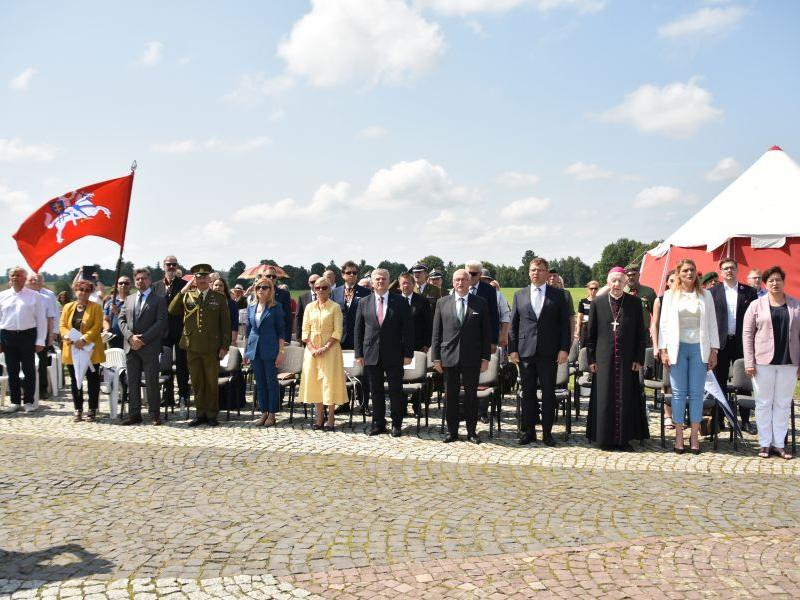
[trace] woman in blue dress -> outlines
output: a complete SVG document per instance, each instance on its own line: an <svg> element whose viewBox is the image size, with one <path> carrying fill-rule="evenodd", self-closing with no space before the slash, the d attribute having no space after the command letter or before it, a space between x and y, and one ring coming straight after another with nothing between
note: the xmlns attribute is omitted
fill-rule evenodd
<svg viewBox="0 0 800 600"><path fill-rule="evenodd" d="M247 339L245 358L251 362L257 385L257 399L262 416L255 422L257 426L271 426L275 424L275 416L278 409L280 391L277 377L278 369L284 360L284 319L282 306L275 301L275 283L266 277L255 285L256 302L247 307Z"/></svg>

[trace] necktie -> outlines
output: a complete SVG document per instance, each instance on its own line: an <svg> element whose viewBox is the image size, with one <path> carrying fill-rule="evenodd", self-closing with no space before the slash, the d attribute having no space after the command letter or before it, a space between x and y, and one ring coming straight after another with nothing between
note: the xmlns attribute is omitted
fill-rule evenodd
<svg viewBox="0 0 800 600"><path fill-rule="evenodd" d="M409 296L407 298L409 306L411 306L412 302L412 298L413 297Z"/></svg>
<svg viewBox="0 0 800 600"><path fill-rule="evenodd" d="M316 294L314 293L312 293L311 296L312 301L316 301Z"/></svg>
<svg viewBox="0 0 800 600"><path fill-rule="evenodd" d="M470 288L470 294L475 295L477 291L477 286L474 286Z"/></svg>
<svg viewBox="0 0 800 600"><path fill-rule="evenodd" d="M459 298L458 317L460 324L463 324L465 318L466 304L465 298Z"/></svg>
<svg viewBox="0 0 800 600"><path fill-rule="evenodd" d="M138 317L141 313L144 297L143 293L139 293L137 301L136 311L136 315L134 316Z"/></svg>
<svg viewBox="0 0 800 600"><path fill-rule="evenodd" d="M538 319L542 306L542 291L540 287L535 287L536 295L534 299L534 311Z"/></svg>
<svg viewBox="0 0 800 600"><path fill-rule="evenodd" d="M381 326L384 320L384 300L383 296L378 296L379 302L377 316L379 324Z"/></svg>

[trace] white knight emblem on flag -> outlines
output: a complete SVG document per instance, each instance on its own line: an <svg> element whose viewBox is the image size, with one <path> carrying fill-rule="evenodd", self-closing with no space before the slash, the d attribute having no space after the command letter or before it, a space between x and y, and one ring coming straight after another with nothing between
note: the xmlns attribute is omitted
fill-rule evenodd
<svg viewBox="0 0 800 600"><path fill-rule="evenodd" d="M111 212L108 208L94 204L94 193L82 192L76 196L75 192L71 192L51 202L49 206L51 212L45 215L45 226L49 229L56 228L56 239L59 244L63 243L63 230L70 221L77 228L79 221L92 219L100 213L104 213L107 218L111 219ZM51 213L56 214L54 218Z"/></svg>

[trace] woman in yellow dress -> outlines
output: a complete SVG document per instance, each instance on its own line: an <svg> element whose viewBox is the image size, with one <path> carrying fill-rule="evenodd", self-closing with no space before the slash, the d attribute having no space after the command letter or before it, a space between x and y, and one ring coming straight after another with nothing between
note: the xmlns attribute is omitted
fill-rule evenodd
<svg viewBox="0 0 800 600"><path fill-rule="evenodd" d="M317 430L334 431L334 407L348 402L340 341L343 333L343 316L339 305L330 299L330 283L324 278L319 278L314 284L317 300L306 307L303 317L302 330L302 339L305 344L305 351L300 386L300 398L302 402L316 405L316 416L313 428ZM323 426L324 414L323 406L328 406L328 421Z"/></svg>

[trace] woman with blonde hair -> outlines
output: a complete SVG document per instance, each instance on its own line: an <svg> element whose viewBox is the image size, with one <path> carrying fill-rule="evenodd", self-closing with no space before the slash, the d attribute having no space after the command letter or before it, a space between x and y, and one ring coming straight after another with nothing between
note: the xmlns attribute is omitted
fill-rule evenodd
<svg viewBox="0 0 800 600"><path fill-rule="evenodd" d="M256 381L256 393L262 416L254 423L261 427L269 427L274 425L279 404L280 389L277 377L278 369L283 364L284 354L284 319L283 308L275 299L275 283L267 278L263 278L255 284L256 301L247 307L247 317L245 358L251 362Z"/></svg>
<svg viewBox="0 0 800 600"><path fill-rule="evenodd" d="M314 290L318 299L308 305L304 311L301 338L305 345L305 349L300 386L300 397L303 402L316 405L316 416L313 428L319 430L334 431L334 407L348 402L340 342L343 332L343 315L339 304L330 300L331 286L329 280L322 276L314 282ZM328 417L327 424L323 424L324 414L324 406L328 406Z"/></svg>
<svg viewBox="0 0 800 600"><path fill-rule="evenodd" d="M693 454L700 454L699 436L706 372L713 369L716 364L719 339L713 300L709 291L703 289L697 276L696 264L690 259L680 259L675 267L676 279L672 287L664 293L661 308L659 330L659 346L663 366L670 369L670 381L672 392L673 423L675 427L675 453L684 453L683 432L685 411L688 404L691 429L690 448Z"/></svg>
<svg viewBox="0 0 800 600"><path fill-rule="evenodd" d="M72 284L77 299L66 304L61 313L59 330L62 340L62 356L63 364L67 365L71 381L71 389L74 407L74 422L83 421L83 400L82 381L77 381L72 354L73 348L82 349L88 344L94 344L91 353L90 366L86 373L89 409L84 420L88 422L95 422L99 403L100 379L99 366L105 359L104 345L101 338L103 323L103 311L101 305L89 299L95 288L94 282L79 278ZM74 329L80 333L81 337L73 341L69 333Z"/></svg>

